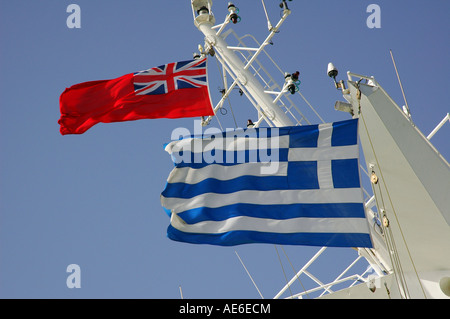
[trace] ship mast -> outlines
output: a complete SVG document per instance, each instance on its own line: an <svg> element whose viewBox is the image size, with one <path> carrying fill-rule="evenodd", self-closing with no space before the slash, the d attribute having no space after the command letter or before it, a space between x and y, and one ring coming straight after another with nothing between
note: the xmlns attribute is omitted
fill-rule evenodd
<svg viewBox="0 0 450 319"><path fill-rule="evenodd" d="M446 160L411 121L409 110L403 111L374 78L348 72L348 89L341 84L342 95L349 103L343 110L360 119L360 138L368 171L372 174L372 186L379 216L382 221L383 237L389 252L390 263L402 298L450 298L450 200L448 193L450 186L450 166Z"/></svg>
<svg viewBox="0 0 450 319"><path fill-rule="evenodd" d="M236 8L231 2L228 7L229 13L222 24L214 27L215 18L211 10L212 4L212 0L191 0L191 2L194 18L194 22L197 27L205 36L205 40L204 53L219 54L218 59L233 78L234 82L225 93L221 100L216 107L215 112L221 106L228 95L235 86L239 86L247 96L252 98L255 102L255 106L270 126L291 126L293 123L283 110L276 103L278 100L288 89L289 84L284 86L274 99L266 92L260 83L249 70L252 64L271 40L287 17L291 12L286 6L283 11L283 15L275 27L272 27L266 39L257 48L237 47L230 47L220 35L228 23L235 22ZM253 51L254 53L249 61L245 64L235 55L234 50ZM210 119L203 124L208 124Z"/></svg>

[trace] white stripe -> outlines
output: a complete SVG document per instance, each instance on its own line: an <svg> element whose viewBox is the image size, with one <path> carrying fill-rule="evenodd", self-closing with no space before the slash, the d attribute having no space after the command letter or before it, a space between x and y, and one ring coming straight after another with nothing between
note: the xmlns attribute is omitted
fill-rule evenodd
<svg viewBox="0 0 450 319"><path fill-rule="evenodd" d="M252 190L241 191L228 194L206 193L188 199L178 198L167 198L161 195L161 201L162 205L176 213L191 209L202 207L206 207L215 208L240 203L267 205L282 204L309 203L363 203L362 193L360 188L349 188L345 189L339 189L289 190L258 191Z"/></svg>
<svg viewBox="0 0 450 319"><path fill-rule="evenodd" d="M351 145L347 146L338 146L332 147L332 146L317 148L289 148L288 161L307 161L328 160L358 158L359 154L359 150L358 145Z"/></svg>
<svg viewBox="0 0 450 319"><path fill-rule="evenodd" d="M235 151L268 149L289 148L289 137L288 135L268 137L257 137L256 132L257 131L247 130L248 134L246 138L243 132L242 134L230 132L229 135L224 138L222 136L222 132L217 131L217 137L213 134L203 136L203 139L197 138L185 138L181 140L173 141L167 144L165 150L171 155L173 152L188 151L196 153L208 152L214 149L218 150ZM211 138L212 135L215 138Z"/></svg>
<svg viewBox="0 0 450 319"><path fill-rule="evenodd" d="M320 160L322 161L317 161L317 172L319 187L321 189L329 189L334 187L333 180L332 176L331 161L327 160Z"/></svg>
<svg viewBox="0 0 450 319"><path fill-rule="evenodd" d="M331 146L331 142L332 132L333 130L332 123L326 123L322 124L318 125L319 134L318 138L317 147L327 147Z"/></svg>
<svg viewBox="0 0 450 319"><path fill-rule="evenodd" d="M334 187L333 183L331 165L331 159L321 159L317 161L317 172L319 187L322 189L328 189ZM325 123L318 126L319 131L318 142L318 149L323 148L327 149L331 148L331 139L333 130L332 123ZM328 155L334 155L335 152L334 150L330 150ZM333 156L332 160L337 158Z"/></svg>
<svg viewBox="0 0 450 319"><path fill-rule="evenodd" d="M278 233L369 233L368 224L365 218L295 218L283 220L257 218L244 216L233 217L223 221L204 221L191 225L185 223L177 214L172 214L171 221L172 226L184 232L193 233L215 234L233 231L252 231Z"/></svg>
<svg viewBox="0 0 450 319"><path fill-rule="evenodd" d="M212 178L224 181L236 178L242 176L263 176L261 170L265 168L266 170L272 165L278 165L278 169L270 176L287 176L288 162L276 162L272 163L246 163L229 166L225 166L216 164L212 164L198 169L191 168L189 167L175 168L171 171L167 181L170 183L179 183L196 184L208 178Z"/></svg>

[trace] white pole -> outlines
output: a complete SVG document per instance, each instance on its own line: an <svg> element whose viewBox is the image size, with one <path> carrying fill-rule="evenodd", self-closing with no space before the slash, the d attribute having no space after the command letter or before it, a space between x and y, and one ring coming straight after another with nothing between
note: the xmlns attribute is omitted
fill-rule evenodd
<svg viewBox="0 0 450 319"><path fill-rule="evenodd" d="M235 252L235 253L241 263L251 280L253 284L257 290L262 299L264 299L264 298L255 282L250 274L242 260L236 251Z"/></svg>
<svg viewBox="0 0 450 319"><path fill-rule="evenodd" d="M322 247L310 260L310 261L303 266L300 270L280 291L274 298L274 299L278 299L294 282L315 260L319 257L326 248L327 247Z"/></svg>
<svg viewBox="0 0 450 319"><path fill-rule="evenodd" d="M428 140L430 140L444 124L445 124L448 119L450 123L450 113L447 113L447 114L443 119L436 127L427 137Z"/></svg>
<svg viewBox="0 0 450 319"><path fill-rule="evenodd" d="M407 109L407 114L411 114L410 109L408 105L401 81L399 75L396 65L393 55L392 50L390 50L390 54L392 59L395 70L398 80L401 90L405 103L406 111Z"/></svg>
<svg viewBox="0 0 450 319"><path fill-rule="evenodd" d="M274 35L282 23L290 13L289 9L285 11L282 18L253 56L251 60L245 65L236 55L233 51L228 48L226 41L216 34L213 28L213 17L210 12L210 18L206 19L202 17L196 17L195 24L198 28L205 36L205 42L215 49L216 53L220 54L220 55L229 68L236 76L240 84L246 88L249 93L254 99L258 105L263 111L266 116L277 126L291 126L293 123L280 107L274 103L269 95L265 93L262 86L248 69L251 63L255 60L257 55L261 52L263 48L270 40Z"/></svg>

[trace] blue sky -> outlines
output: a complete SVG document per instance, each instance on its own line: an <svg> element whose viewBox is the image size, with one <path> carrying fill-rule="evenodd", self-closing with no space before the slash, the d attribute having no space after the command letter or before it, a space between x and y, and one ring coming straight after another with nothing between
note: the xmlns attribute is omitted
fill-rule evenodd
<svg viewBox="0 0 450 319"><path fill-rule="evenodd" d="M203 44L203 35L194 27L189 0L146 1L140 0L0 1L0 298L180 298L180 285L186 298L260 298L235 254L239 254L265 298L272 298L285 284L284 270L289 278L293 275L291 263L298 271L320 247L283 247L289 261L280 246L258 244L230 247L185 244L171 241L165 236L169 220L161 206L159 197L172 166L171 158L162 150L174 128L183 127L193 130L193 119L161 119L97 125L82 135L61 136L59 132L59 97L65 88L80 82L112 78L166 63L190 59L198 44ZM423 1L297 1L288 2L292 13L267 50L284 71L301 71L301 92L327 122L348 119L348 114L334 111L334 101L343 99L326 74L327 63L332 61L344 77L346 71L373 76L400 106L404 104L389 52L393 50L414 123L426 136L450 110L447 97L450 68L449 22L450 2L441 0ZM261 42L267 35L266 21L260 0L235 1L243 21L232 27L240 36L250 32ZM311 272L324 281L331 279L346 267L342 260L354 256L354 251L347 249L332 249ZM256 119L256 111L237 92L230 97L239 126L244 126L248 118ZM431 141L446 158L450 158L450 124L447 123ZM210 89L214 105L219 99L219 75L215 59L209 59ZM377 3L381 9L381 29L371 29L366 26L367 5ZM81 7L81 29L68 29L66 7L73 2ZM81 288L68 289L66 267L77 263L81 269ZM227 1L215 0L212 8L219 23L226 15ZM279 1L265 0L273 25L280 14ZM219 115L223 127L234 127L232 112L226 102L227 115ZM298 95L294 101L302 108L308 108ZM294 286L293 292L301 292L301 286Z"/></svg>

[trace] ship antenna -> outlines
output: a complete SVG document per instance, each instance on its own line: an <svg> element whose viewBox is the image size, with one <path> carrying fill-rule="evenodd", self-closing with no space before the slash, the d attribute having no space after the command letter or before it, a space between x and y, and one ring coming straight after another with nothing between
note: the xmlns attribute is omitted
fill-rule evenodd
<svg viewBox="0 0 450 319"><path fill-rule="evenodd" d="M183 299L184 299L181 285L179 285L180 296L182 300Z"/></svg>
<svg viewBox="0 0 450 319"><path fill-rule="evenodd" d="M264 1L265 0L261 0L263 7L266 17L268 26L268 30L270 31L274 28L273 27L269 19L269 18L266 8Z"/></svg>
<svg viewBox="0 0 450 319"><path fill-rule="evenodd" d="M252 282L262 299L264 299L264 298L255 282L250 274L242 260L238 254L236 250L235 253L245 270L250 278Z"/></svg>
<svg viewBox="0 0 450 319"><path fill-rule="evenodd" d="M406 109L404 110L409 119L410 117L410 111L406 98L404 91L399 75L394 58L392 51L391 49L390 52L390 53L395 70L398 80L402 93L405 103L405 107Z"/></svg>

